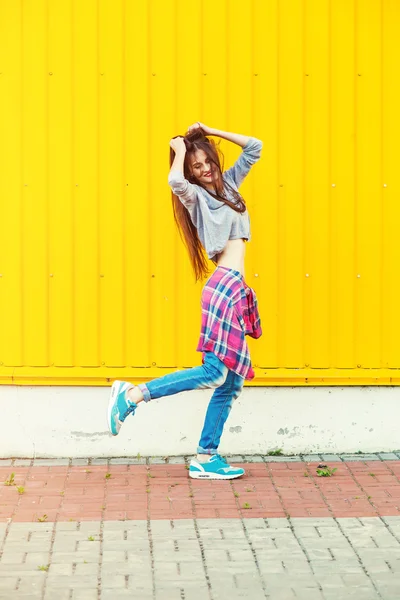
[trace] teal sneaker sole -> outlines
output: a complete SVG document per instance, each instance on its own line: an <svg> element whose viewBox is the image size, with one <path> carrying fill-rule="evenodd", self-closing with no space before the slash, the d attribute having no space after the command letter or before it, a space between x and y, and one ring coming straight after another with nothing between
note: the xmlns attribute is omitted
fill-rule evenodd
<svg viewBox="0 0 400 600"><path fill-rule="evenodd" d="M202 479L225 480L229 480L237 478L243 476L245 473L244 469L242 472L237 473L225 474L221 474L209 472L191 471L189 468L189 477L196 479Z"/></svg>
<svg viewBox="0 0 400 600"><path fill-rule="evenodd" d="M121 381L116 380L112 385L110 393L108 408L107 413L107 422L110 433L115 436L119 434L119 427L117 430L116 422L116 418L118 414L118 408L116 404L117 396L118 396L118 392L120 388Z"/></svg>

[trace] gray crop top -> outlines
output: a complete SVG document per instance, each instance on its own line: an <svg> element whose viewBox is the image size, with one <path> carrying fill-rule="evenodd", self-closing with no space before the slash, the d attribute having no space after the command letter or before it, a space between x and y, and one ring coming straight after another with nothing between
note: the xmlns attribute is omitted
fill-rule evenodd
<svg viewBox="0 0 400 600"><path fill-rule="evenodd" d="M240 214L224 203L216 199L202 187L191 183L178 171L170 171L168 181L173 193L177 195L190 214L191 220L197 229L200 240L210 260L223 251L228 240L232 239L245 238L250 242L251 238L249 214L247 210ZM251 136L234 165L222 174L224 180L237 191L245 176L249 173L251 166L259 160L263 142ZM229 200L236 202L228 187L226 193Z"/></svg>

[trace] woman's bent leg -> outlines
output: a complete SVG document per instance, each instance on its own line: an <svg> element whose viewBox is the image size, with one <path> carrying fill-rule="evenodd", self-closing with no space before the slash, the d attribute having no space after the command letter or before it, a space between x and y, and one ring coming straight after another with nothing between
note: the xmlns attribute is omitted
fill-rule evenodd
<svg viewBox="0 0 400 600"><path fill-rule="evenodd" d="M186 391L198 389L216 388L224 384L229 370L219 358L211 352L206 352L204 364L200 366L178 371L152 380L146 384L139 384L138 386L141 391L146 402L152 400Z"/></svg>

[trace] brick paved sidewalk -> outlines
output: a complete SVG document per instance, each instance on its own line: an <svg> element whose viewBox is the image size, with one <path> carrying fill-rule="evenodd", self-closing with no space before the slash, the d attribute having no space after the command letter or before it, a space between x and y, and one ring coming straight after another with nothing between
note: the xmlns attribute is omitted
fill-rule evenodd
<svg viewBox="0 0 400 600"><path fill-rule="evenodd" d="M236 598L284 600L298 599L339 600L343 598L397 600L400 596L400 460L371 456L323 463L338 470L330 477L318 477L317 470L321 457L309 461L280 457L275 458L249 457L245 477L230 482L189 480L184 459L154 460L147 464L130 464L146 461L119 459L72 464L77 461L0 461L0 599L82 600L131 598L159 600L232 600Z"/></svg>

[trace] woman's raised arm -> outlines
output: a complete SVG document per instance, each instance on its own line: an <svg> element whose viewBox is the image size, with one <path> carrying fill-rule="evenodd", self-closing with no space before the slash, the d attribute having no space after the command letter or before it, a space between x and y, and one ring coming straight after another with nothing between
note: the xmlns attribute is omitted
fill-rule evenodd
<svg viewBox="0 0 400 600"><path fill-rule="evenodd" d="M243 148L249 141L250 137L240 134L228 132L208 127L202 123L198 122L189 127L188 132L200 128L204 131L205 135L209 135L219 137L225 139L238 145Z"/></svg>

